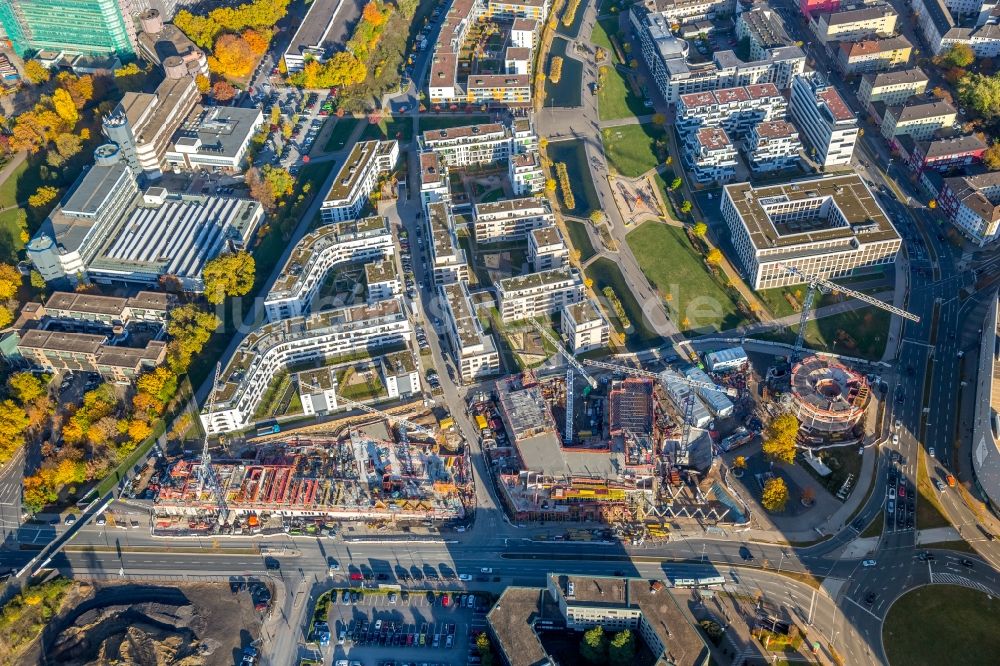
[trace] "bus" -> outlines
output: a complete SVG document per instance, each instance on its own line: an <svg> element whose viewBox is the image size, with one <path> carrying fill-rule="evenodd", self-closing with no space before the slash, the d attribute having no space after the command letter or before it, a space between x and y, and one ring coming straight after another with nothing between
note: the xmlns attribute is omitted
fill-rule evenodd
<svg viewBox="0 0 1000 666"><path fill-rule="evenodd" d="M257 426L257 437L273 434L280 433L280 426L276 421L272 421L272 422Z"/></svg>

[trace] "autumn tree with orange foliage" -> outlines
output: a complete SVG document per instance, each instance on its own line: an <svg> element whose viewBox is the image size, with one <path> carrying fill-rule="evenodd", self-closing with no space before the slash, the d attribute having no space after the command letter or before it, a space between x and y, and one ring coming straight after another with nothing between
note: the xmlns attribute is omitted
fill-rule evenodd
<svg viewBox="0 0 1000 666"><path fill-rule="evenodd" d="M214 99L219 102L228 102L235 98L238 90L228 82L220 80L213 85L211 90L211 94Z"/></svg>
<svg viewBox="0 0 1000 666"><path fill-rule="evenodd" d="M252 29L248 29L242 33L242 37L249 47L252 53L256 56L262 56L267 52L271 37L271 33L264 31L260 31Z"/></svg>
<svg viewBox="0 0 1000 666"><path fill-rule="evenodd" d="M384 24L388 16L381 11L379 4L374 0L369 1L363 9L362 18L373 26L378 27Z"/></svg>
<svg viewBox="0 0 1000 666"><path fill-rule="evenodd" d="M249 74L253 68L255 61L253 53L248 43L240 36L227 34L222 36L216 41L213 55L208 58L209 67L212 72L229 78L240 78Z"/></svg>

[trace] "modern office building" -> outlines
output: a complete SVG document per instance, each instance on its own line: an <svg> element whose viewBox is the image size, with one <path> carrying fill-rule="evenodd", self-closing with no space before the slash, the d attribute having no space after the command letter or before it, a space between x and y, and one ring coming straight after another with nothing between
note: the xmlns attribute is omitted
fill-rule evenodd
<svg viewBox="0 0 1000 666"><path fill-rule="evenodd" d="M749 166L755 175L796 168L801 165L801 156L802 146L797 128L786 120L775 120L762 122L754 126L749 136L743 144Z"/></svg>
<svg viewBox="0 0 1000 666"><path fill-rule="evenodd" d="M857 96L859 101L868 109L876 102L881 102L888 106L903 104L910 97L921 94L926 91L929 79L920 67L909 67L900 69L879 72L867 73L862 77Z"/></svg>
<svg viewBox="0 0 1000 666"><path fill-rule="evenodd" d="M302 238L296 245L267 295L264 304L268 320L272 321L305 315L312 310L313 301L330 270L336 266L351 263L366 263L390 257L394 254L394 245L387 218L378 215L358 220L351 220L322 226Z"/></svg>
<svg viewBox="0 0 1000 666"><path fill-rule="evenodd" d="M197 105L173 137L172 145L165 156L166 162L176 170L185 171L195 170L217 172L242 172L246 164L246 154L254 135L265 122L262 109L223 106L205 107Z"/></svg>
<svg viewBox="0 0 1000 666"><path fill-rule="evenodd" d="M876 113L881 115L880 129L882 136L891 142L897 137L906 134L918 141L931 139L939 129L954 127L957 117L957 110L945 100L931 99L916 99L897 106L881 106L881 102L875 104Z"/></svg>
<svg viewBox="0 0 1000 666"><path fill-rule="evenodd" d="M561 331L567 341L567 348L575 354L608 347L610 333L610 324L593 301L587 298L577 303L569 305L563 308L560 321Z"/></svg>
<svg viewBox="0 0 1000 666"><path fill-rule="evenodd" d="M736 146L725 130L720 127L707 127L685 133L683 137L684 143L683 162L698 183L725 182L735 175L737 162L736 157Z"/></svg>
<svg viewBox="0 0 1000 666"><path fill-rule="evenodd" d="M4 0L0 5L0 22L15 52L23 58L40 51L68 52L100 56L117 56L123 59L133 58L136 52L136 33L132 16L136 2L131 0L20 0Z"/></svg>
<svg viewBox="0 0 1000 666"><path fill-rule="evenodd" d="M989 172L981 175L946 178L938 199L939 206L959 231L973 242L982 247L1000 237L1000 172Z"/></svg>
<svg viewBox="0 0 1000 666"><path fill-rule="evenodd" d="M469 280L469 265L465 251L459 244L452 209L447 203L432 203L424 208L430 240L430 257L434 283L440 286Z"/></svg>
<svg viewBox="0 0 1000 666"><path fill-rule="evenodd" d="M558 227L552 225L533 229L528 235L528 252L527 259L534 272L549 270L563 267L569 261L569 250Z"/></svg>
<svg viewBox="0 0 1000 666"><path fill-rule="evenodd" d="M781 266L791 266L806 274L832 278L845 275L858 268L893 264L902 242L889 218L859 175L853 173L832 177L800 181L757 188L746 182L724 186L721 211L730 229L736 258L751 286L757 290L803 283L803 279Z"/></svg>
<svg viewBox="0 0 1000 666"><path fill-rule="evenodd" d="M811 14L810 28L824 46L834 41L847 41L878 36L892 36L896 28L897 14L890 4L877 1L873 3L842 6L839 10Z"/></svg>
<svg viewBox="0 0 1000 666"><path fill-rule="evenodd" d="M865 39L860 41L845 41L837 42L836 55L837 66L841 73L848 75L885 70L907 65L910 60L913 48L911 43L902 35L889 37Z"/></svg>
<svg viewBox="0 0 1000 666"><path fill-rule="evenodd" d="M477 244L518 241L527 239L529 232L537 228L553 225L554 217L548 199L541 197L530 197L475 204L471 226L474 238Z"/></svg>
<svg viewBox="0 0 1000 666"><path fill-rule="evenodd" d="M395 168L399 154L399 146L397 140L387 141L365 141L355 144L325 197L320 209L322 220L327 224L359 217L381 177L389 173Z"/></svg>
<svg viewBox="0 0 1000 666"><path fill-rule="evenodd" d="M916 23L935 56L940 54L955 44L965 44L973 50L978 58L994 58L1000 55L1000 11L994 0L914 0L909 4L916 16Z"/></svg>
<svg viewBox="0 0 1000 666"><path fill-rule="evenodd" d="M298 365L362 351L374 356L384 349L408 343L412 335L412 327L405 307L399 298L378 302L373 306L364 305L341 307L302 317L295 317L265 324L244 339L223 370L214 398L201 412L201 423L209 434L219 434L247 429L253 424L256 411L261 399L278 373L285 371L291 365Z"/></svg>
<svg viewBox="0 0 1000 666"><path fill-rule="evenodd" d="M343 4L337 0L314 0L308 7L306 15L299 24L287 47L283 56L288 71L292 73L302 70L307 58L324 62L338 44L342 44L349 36L343 21L337 22L337 14Z"/></svg>
<svg viewBox="0 0 1000 666"><path fill-rule="evenodd" d="M466 280L455 283L442 285L438 287L446 311L444 316L445 332L458 369L463 381L469 382L498 373L500 369L500 359L493 337L485 332L475 311Z"/></svg>
<svg viewBox="0 0 1000 666"><path fill-rule="evenodd" d="M812 148L811 158L822 168L850 166L859 131L857 119L835 88L827 83L818 72L811 72L805 75L796 76L792 84L790 109L792 118Z"/></svg>
<svg viewBox="0 0 1000 666"><path fill-rule="evenodd" d="M554 314L562 310L565 306L580 302L584 297L583 283L576 269L565 267L502 279L496 284L501 320L506 323Z"/></svg>

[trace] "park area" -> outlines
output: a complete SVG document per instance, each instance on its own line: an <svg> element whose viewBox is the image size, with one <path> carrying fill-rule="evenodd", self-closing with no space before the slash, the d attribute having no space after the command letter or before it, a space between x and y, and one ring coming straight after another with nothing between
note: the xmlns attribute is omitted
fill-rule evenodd
<svg viewBox="0 0 1000 666"><path fill-rule="evenodd" d="M599 66L599 74L600 88L598 93L599 116L602 121L620 119L643 115L650 112L643 104L642 99L633 91L621 69L625 67L612 46L611 35L617 31L618 19L605 19L597 23L593 29L591 43L607 51L608 56Z"/></svg>
<svg viewBox="0 0 1000 666"><path fill-rule="evenodd" d="M817 319L812 319L806 323L806 332L804 338L804 346L813 350L829 352L871 360L880 360L885 350L891 317L890 313L872 306L868 306ZM754 333L751 337L763 340L794 344L798 335L799 325L795 324L783 330L774 330L761 333Z"/></svg>
<svg viewBox="0 0 1000 666"><path fill-rule="evenodd" d="M357 125L361 120L351 116L345 116L337 119L331 131L324 149L327 152L335 152L344 149L349 138Z"/></svg>
<svg viewBox="0 0 1000 666"><path fill-rule="evenodd" d="M747 323L737 305L726 291L709 273L701 257L691 245L682 228L648 220L627 235L627 241L641 269L663 298L674 322L684 333L728 330Z"/></svg>
<svg viewBox="0 0 1000 666"><path fill-rule="evenodd" d="M472 125L480 125L490 122L490 117L486 115L471 115L467 114L463 115L435 115L423 114L419 117L418 124L420 132Z"/></svg>
<svg viewBox="0 0 1000 666"><path fill-rule="evenodd" d="M39 169L29 167L29 160L25 159L16 167L12 169L9 176L0 185L0 262L14 264L18 262L18 255L25 245L21 231L28 227L25 202L41 183L39 179Z"/></svg>
<svg viewBox="0 0 1000 666"><path fill-rule="evenodd" d="M616 173L629 178L636 178L659 165L666 157L666 137L661 126L651 123L639 125L624 125L602 129L602 138L609 165Z"/></svg>
<svg viewBox="0 0 1000 666"><path fill-rule="evenodd" d="M920 588L905 594L891 606L882 629L882 638L890 666L935 666L943 664L994 664L1000 651L1000 600L975 590L949 585L935 585Z"/></svg>

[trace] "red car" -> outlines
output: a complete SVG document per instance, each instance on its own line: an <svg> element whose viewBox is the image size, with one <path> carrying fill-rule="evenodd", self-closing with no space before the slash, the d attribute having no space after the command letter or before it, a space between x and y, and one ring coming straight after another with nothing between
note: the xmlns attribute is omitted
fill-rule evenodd
<svg viewBox="0 0 1000 666"><path fill-rule="evenodd" d="M898 495L900 498L904 498L906 495L905 486L900 484L899 488Z"/></svg>
<svg viewBox="0 0 1000 666"><path fill-rule="evenodd" d="M449 605L449 597L447 594L443 594L445 595L442 595L442 606L444 607L448 607Z"/></svg>

